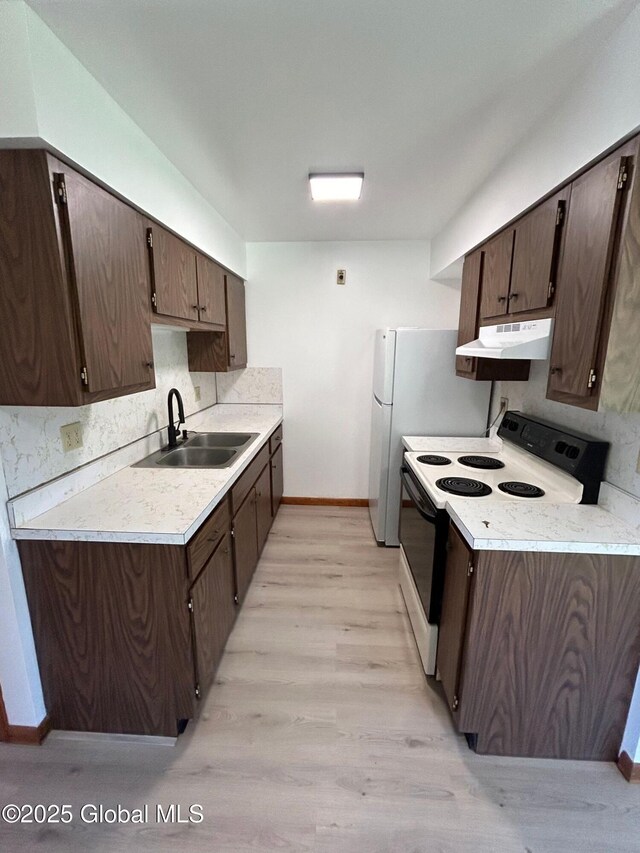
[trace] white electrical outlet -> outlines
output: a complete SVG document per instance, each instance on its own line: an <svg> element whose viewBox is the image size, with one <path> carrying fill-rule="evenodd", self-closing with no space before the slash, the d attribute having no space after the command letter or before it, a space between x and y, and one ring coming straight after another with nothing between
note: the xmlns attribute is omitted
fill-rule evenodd
<svg viewBox="0 0 640 853"><path fill-rule="evenodd" d="M198 402L201 400L201 387L199 386L194 386L194 391L195 401Z"/></svg>
<svg viewBox="0 0 640 853"><path fill-rule="evenodd" d="M60 431L63 450L65 453L82 447L83 443L82 424L79 422L61 426Z"/></svg>
<svg viewBox="0 0 640 853"><path fill-rule="evenodd" d="M346 285L346 269L337 269L336 283L339 285Z"/></svg>

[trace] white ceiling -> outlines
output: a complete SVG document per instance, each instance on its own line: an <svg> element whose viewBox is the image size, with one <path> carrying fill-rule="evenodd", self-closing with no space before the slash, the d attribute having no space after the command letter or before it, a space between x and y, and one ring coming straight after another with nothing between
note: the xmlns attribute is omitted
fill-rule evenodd
<svg viewBox="0 0 640 853"><path fill-rule="evenodd" d="M507 151L527 135L589 61L592 54L636 3L627 0L272 0L28 0L33 8L159 147L247 241L425 238L437 232L485 179ZM309 171L365 171L362 201L344 205L311 203L306 177Z"/></svg>

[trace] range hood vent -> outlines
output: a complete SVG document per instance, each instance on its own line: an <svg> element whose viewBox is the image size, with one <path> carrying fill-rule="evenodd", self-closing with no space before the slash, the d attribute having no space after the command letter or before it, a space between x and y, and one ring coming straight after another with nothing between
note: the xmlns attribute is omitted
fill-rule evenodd
<svg viewBox="0 0 640 853"><path fill-rule="evenodd" d="M456 350L456 355L496 359L545 360L549 358L553 327L553 318L538 320L532 320L481 327L478 339L460 346Z"/></svg>

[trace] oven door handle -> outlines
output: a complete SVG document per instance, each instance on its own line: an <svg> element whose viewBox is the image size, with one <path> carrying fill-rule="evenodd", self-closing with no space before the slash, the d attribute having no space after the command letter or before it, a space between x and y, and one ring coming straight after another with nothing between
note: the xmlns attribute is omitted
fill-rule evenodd
<svg viewBox="0 0 640 853"><path fill-rule="evenodd" d="M432 523L436 522L437 518L436 514L429 511L429 507L424 499L420 494L407 467L403 465L400 470L400 474L403 485L412 501L415 505L417 510L424 519Z"/></svg>

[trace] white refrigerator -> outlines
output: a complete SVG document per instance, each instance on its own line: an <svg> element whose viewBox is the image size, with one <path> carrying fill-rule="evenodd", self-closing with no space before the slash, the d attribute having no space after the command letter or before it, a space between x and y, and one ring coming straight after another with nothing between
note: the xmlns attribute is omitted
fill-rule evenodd
<svg viewBox="0 0 640 853"><path fill-rule="evenodd" d="M398 531L401 491L399 471L402 459L402 435L441 436L480 436L486 431L490 398L491 383L473 381L455 376L455 350L457 343L457 330L411 328L381 329L376 332L372 405L369 496L369 508L376 542L390 546L399 546Z"/></svg>

